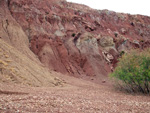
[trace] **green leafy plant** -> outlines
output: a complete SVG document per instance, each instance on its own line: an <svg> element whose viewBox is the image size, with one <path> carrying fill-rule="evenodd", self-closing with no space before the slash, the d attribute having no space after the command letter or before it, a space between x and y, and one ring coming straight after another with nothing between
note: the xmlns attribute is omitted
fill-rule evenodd
<svg viewBox="0 0 150 113"><path fill-rule="evenodd" d="M127 90L128 91L135 92L150 93L150 49L147 49L143 51L139 50L133 50L128 53L125 53L119 60L119 61L118 65L112 74L110 74L110 76L116 79L121 87L122 88Z"/></svg>

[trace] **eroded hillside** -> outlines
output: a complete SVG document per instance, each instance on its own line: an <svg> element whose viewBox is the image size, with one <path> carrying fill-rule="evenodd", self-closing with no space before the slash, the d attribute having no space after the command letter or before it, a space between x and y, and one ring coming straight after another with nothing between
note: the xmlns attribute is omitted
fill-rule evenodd
<svg viewBox="0 0 150 113"><path fill-rule="evenodd" d="M150 18L145 16L124 14L117 13L105 10L101 11L92 9L86 6L67 2L64 0L0 0L0 112L9 113L19 112L26 113L30 112L33 113L37 112L60 113L104 113L108 112L113 113L118 113L123 112L132 113L136 112L149 113L150 109L150 100L149 95L129 94L115 90L111 82L107 78L108 73L114 70L119 57L124 53L133 48L140 48L142 49L150 46ZM49 87L51 86L59 86L57 87Z"/></svg>
<svg viewBox="0 0 150 113"><path fill-rule="evenodd" d="M83 5L76 4L67 2L64 0L42 0L44 1L36 0L10 0L6 1L2 0L1 3L1 27L1 38L27 56L31 60L37 63L41 63L52 71L61 72L59 73L72 75L77 77L84 76L90 76L102 79L110 72L115 68L117 62L119 57L125 52L133 48L140 48L142 49L150 46L150 18L146 16L139 15L135 15L116 13L111 11L105 10L95 10Z"/></svg>
<svg viewBox="0 0 150 113"><path fill-rule="evenodd" d="M28 38L24 32L21 27L11 15L9 11L7 6L6 1L2 0L1 2L0 0L0 82L7 83L17 83L32 86L54 86L63 85L63 81L56 77L55 75L59 74L57 73L55 73L50 71L43 66L38 59L32 52L29 48L29 43Z"/></svg>

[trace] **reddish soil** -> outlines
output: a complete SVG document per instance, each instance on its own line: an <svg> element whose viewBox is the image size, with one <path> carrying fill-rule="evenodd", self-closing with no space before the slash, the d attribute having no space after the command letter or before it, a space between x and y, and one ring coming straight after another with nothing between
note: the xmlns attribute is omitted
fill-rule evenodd
<svg viewBox="0 0 150 113"><path fill-rule="evenodd" d="M33 112L37 112L42 113L40 112L55 113L107 113L105 112L114 113L149 113L150 111L150 100L149 96L139 95L135 95L124 93L114 90L112 86L106 82L106 83L97 84L78 79L77 79L70 77L65 77L66 80L69 81L66 86L62 87L54 87L50 88L46 87L32 87L20 86L12 84L0 84L0 112L9 113L15 112L20 113Z"/></svg>
<svg viewBox="0 0 150 113"><path fill-rule="evenodd" d="M37 112L41 113L45 112L52 113L85 113L118 112L129 113L127 112L142 113L150 113L150 95L133 94L129 94L115 90L112 84L108 79L107 74L112 71L116 65L119 55L123 52L127 52L131 49L136 48L142 49L150 46L150 18L146 16L138 15L121 14L105 10L104 11L94 10L86 6L77 4L69 3L64 0L0 0L0 112L5 113L18 113ZM76 76L78 78L70 77L72 76ZM67 74L71 76L66 76Z"/></svg>

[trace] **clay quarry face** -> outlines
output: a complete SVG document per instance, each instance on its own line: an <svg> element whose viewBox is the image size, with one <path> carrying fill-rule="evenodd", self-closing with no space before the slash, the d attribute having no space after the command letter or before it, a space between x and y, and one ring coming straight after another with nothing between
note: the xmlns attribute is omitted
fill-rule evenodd
<svg viewBox="0 0 150 113"><path fill-rule="evenodd" d="M0 33L1 41L4 41L15 49L21 54L22 54L30 60L37 63L37 65L42 65L44 68L56 73L68 75L76 77L93 77L97 79L101 80L105 79L110 72L112 72L117 65L118 59L122 53L125 53L132 49L138 48L142 49L146 48L150 46L149 35L150 37L150 26L149 28L150 19L149 17L140 15L134 15L118 13L106 10L94 10L87 6L78 4L71 3L61 0L54 1L52 0L46 0L42 1L36 0L11 0L7 1L1 0L0 5L0 14L1 28ZM3 47L3 53L5 50ZM31 61L25 61L28 63ZM34 68L33 66L30 67Z"/></svg>
<svg viewBox="0 0 150 113"><path fill-rule="evenodd" d="M150 48L150 17L147 16L118 13L106 10L96 10L84 5L66 2L65 0L0 0L0 112L18 112L22 111L27 112L60 112L68 113L72 112L79 113L91 113L95 112L99 113L104 112L149 112L150 104L150 98L141 96L136 96L124 94L119 92L115 92L112 87L112 83L109 79L108 74L114 71L117 65L118 61L122 54L126 53L132 49L139 49Z"/></svg>
<svg viewBox="0 0 150 113"><path fill-rule="evenodd" d="M5 32L3 31L7 36L2 36L3 39L5 39L12 44L19 50L22 46L26 44L26 48L33 52L35 56L39 59L42 64L51 70L65 74L78 77L82 76L94 76L100 78L107 76L109 72L113 71L118 61L118 57L122 52L126 52L133 48L144 48L149 46L149 38L150 30L149 26L150 18L145 16L137 15L133 15L117 13L111 11L105 10L95 10L83 5L75 4L64 1L57 1L47 0L43 1L35 0L10 0L8 8L6 4L1 12L5 14L3 18L3 25ZM18 33L13 29L15 26L18 30L17 29ZM15 39L10 40L9 37L13 37ZM22 37L22 43L19 42ZM8 30L10 35L8 36ZM7 12L7 16L5 13ZM7 17L11 16L11 18Z"/></svg>

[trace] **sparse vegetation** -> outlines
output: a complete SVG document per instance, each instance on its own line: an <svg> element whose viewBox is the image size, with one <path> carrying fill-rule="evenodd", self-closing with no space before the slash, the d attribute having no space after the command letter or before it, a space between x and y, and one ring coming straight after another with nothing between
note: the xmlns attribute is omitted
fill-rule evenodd
<svg viewBox="0 0 150 113"><path fill-rule="evenodd" d="M121 51L120 54L120 56L123 56L125 53L125 51Z"/></svg>
<svg viewBox="0 0 150 113"><path fill-rule="evenodd" d="M141 39L140 42L144 43L143 42L145 41Z"/></svg>
<svg viewBox="0 0 150 113"><path fill-rule="evenodd" d="M110 76L116 79L119 84L117 85L121 86L121 88L126 90L130 92L135 92L150 93L150 49L146 49L145 51L135 50L130 51L129 53L125 53L120 60L120 63L119 61L118 65L115 70Z"/></svg>
<svg viewBox="0 0 150 113"><path fill-rule="evenodd" d="M76 34L74 33L73 32L72 37L75 37Z"/></svg>

